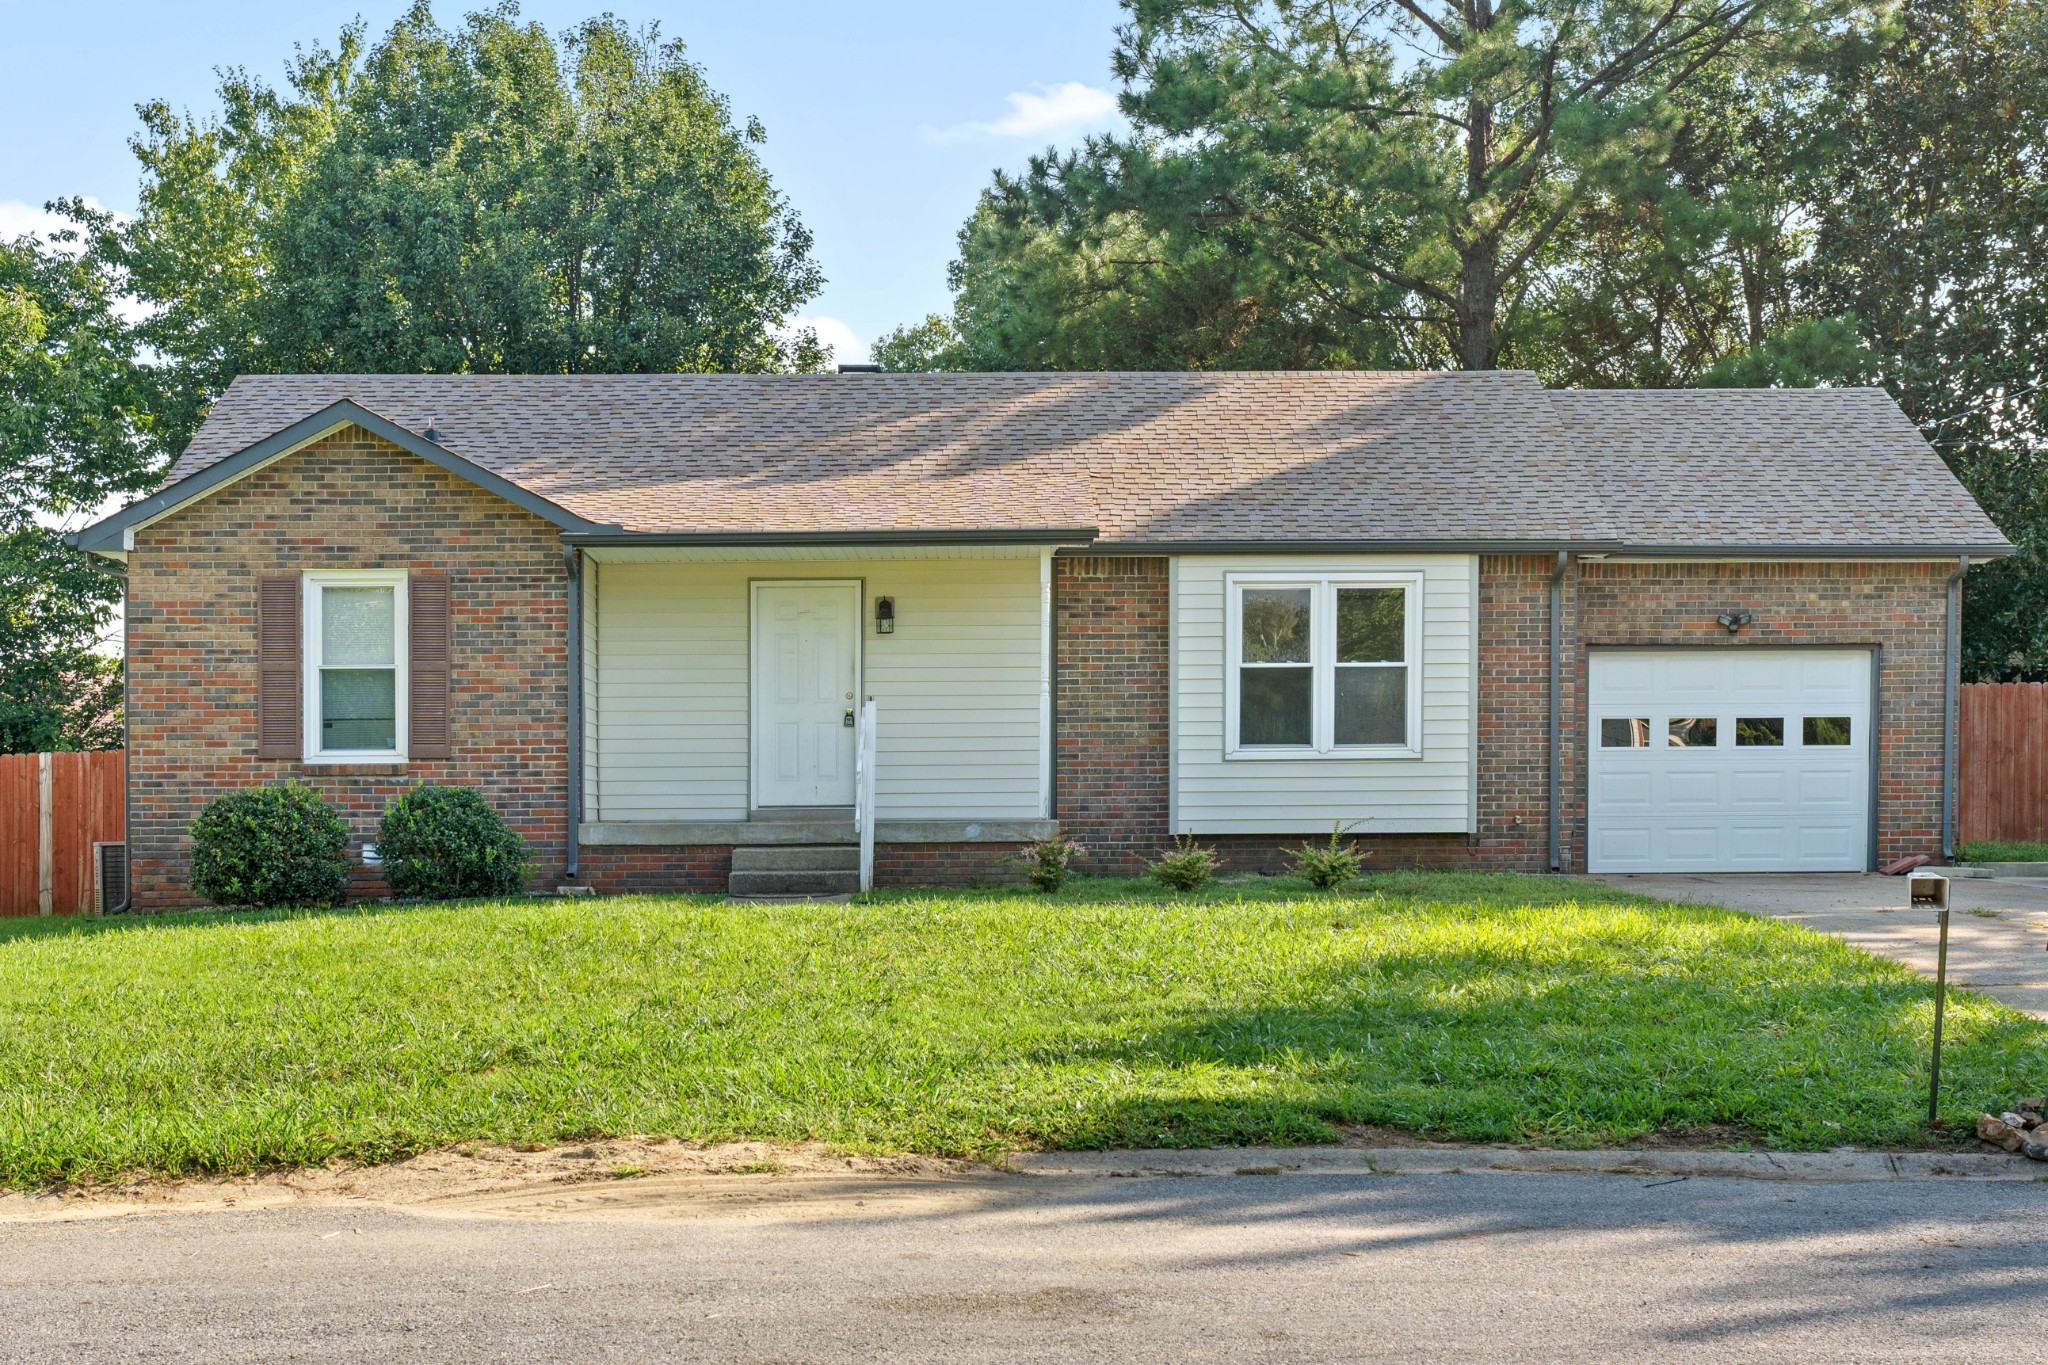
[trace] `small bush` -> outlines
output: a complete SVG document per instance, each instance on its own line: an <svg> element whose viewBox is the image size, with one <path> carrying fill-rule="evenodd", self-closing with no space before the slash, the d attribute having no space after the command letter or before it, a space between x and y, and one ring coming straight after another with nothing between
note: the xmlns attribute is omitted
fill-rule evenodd
<svg viewBox="0 0 2048 1365"><path fill-rule="evenodd" d="M1180 891L1196 890L1206 885L1213 879L1219 865L1215 852L1196 843L1192 834L1177 838L1173 851L1162 856L1149 866L1149 874L1169 889Z"/></svg>
<svg viewBox="0 0 2048 1365"><path fill-rule="evenodd" d="M1317 890L1327 891L1345 885L1362 874L1364 862L1371 854L1359 850L1354 842L1342 839L1342 826L1334 826L1327 846L1305 843L1293 857L1290 871L1306 880Z"/></svg>
<svg viewBox="0 0 2048 1365"><path fill-rule="evenodd" d="M262 907L334 904L346 894L351 864L346 852L351 831L340 813L309 786L291 780L278 785L240 789L214 799L190 827L194 845L190 887L196 895L216 905Z"/></svg>
<svg viewBox="0 0 2048 1365"><path fill-rule="evenodd" d="M478 790L423 782L404 792L387 808L379 824L378 851L384 863L384 879L397 895L433 899L453 899L513 894L522 891L531 866L523 840L506 826Z"/></svg>
<svg viewBox="0 0 2048 1365"><path fill-rule="evenodd" d="M1048 838L1034 841L1007 860L1024 867L1027 881L1036 890L1049 894L1057 892L1071 876L1073 859L1086 854L1083 847L1056 834Z"/></svg>

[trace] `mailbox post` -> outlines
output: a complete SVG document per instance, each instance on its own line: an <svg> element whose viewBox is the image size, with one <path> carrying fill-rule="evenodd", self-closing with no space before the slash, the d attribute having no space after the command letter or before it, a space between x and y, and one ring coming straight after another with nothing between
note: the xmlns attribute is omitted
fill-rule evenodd
<svg viewBox="0 0 2048 1365"><path fill-rule="evenodd" d="M1949 929L1949 880L1938 873L1917 871L1908 878L1910 908L1931 908L1936 912L1938 924L1938 952L1932 1040L1928 1121L1930 1127L1937 1122L1940 1085L1940 1064L1946 991L1945 987L1946 963Z"/></svg>

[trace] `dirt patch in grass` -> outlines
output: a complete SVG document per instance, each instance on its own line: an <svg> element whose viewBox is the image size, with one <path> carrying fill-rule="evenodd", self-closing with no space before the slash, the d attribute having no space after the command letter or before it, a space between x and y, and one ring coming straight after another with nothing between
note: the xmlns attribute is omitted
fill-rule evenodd
<svg viewBox="0 0 2048 1365"><path fill-rule="evenodd" d="M1756 1131L1727 1123L1709 1123L1657 1129L1629 1141L1611 1145L1617 1150L1762 1150L1771 1146L1767 1136ZM1474 1143L1454 1135L1422 1134L1379 1125L1364 1124L1342 1126L1341 1146L1360 1148L1413 1148L1469 1145L1500 1146L1526 1146L1531 1150L1550 1149L1556 1143Z"/></svg>
<svg viewBox="0 0 2048 1365"><path fill-rule="evenodd" d="M1403 1148L1451 1145L1461 1141L1455 1137L1420 1135L1414 1132L1373 1124L1352 1124L1339 1126L1339 1145L1355 1148Z"/></svg>
<svg viewBox="0 0 2048 1365"><path fill-rule="evenodd" d="M1653 1150L1747 1150L1767 1148L1770 1144L1765 1136L1753 1130L1727 1123L1706 1123L1681 1127L1658 1129L1644 1135L1628 1146Z"/></svg>
<svg viewBox="0 0 2048 1365"><path fill-rule="evenodd" d="M0 1224L154 1213L302 1208L375 1207L469 1216L570 1217L640 1209L685 1189L701 1196L708 1185L750 1186L773 1203L784 1203L769 1190L785 1177L813 1198L849 1181L899 1187L984 1181L996 1173L985 1164L928 1156L846 1156L815 1144L726 1143L708 1146L652 1139L624 1139L529 1149L465 1142L385 1165L346 1164L218 1179L154 1179L70 1185L40 1192L0 1192Z"/></svg>

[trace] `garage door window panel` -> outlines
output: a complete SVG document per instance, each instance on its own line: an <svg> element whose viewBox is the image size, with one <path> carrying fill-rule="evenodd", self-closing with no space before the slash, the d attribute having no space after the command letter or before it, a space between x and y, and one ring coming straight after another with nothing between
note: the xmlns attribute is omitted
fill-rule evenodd
<svg viewBox="0 0 2048 1365"><path fill-rule="evenodd" d="M1785 722L1782 717L1774 718L1745 717L1735 720L1735 740L1737 747L1782 747L1785 743Z"/></svg>
<svg viewBox="0 0 2048 1365"><path fill-rule="evenodd" d="M1649 718L1609 717L1600 721L1601 748L1648 748L1650 743L1651 723Z"/></svg>
<svg viewBox="0 0 2048 1365"><path fill-rule="evenodd" d="M1718 722L1716 717L1670 717L1667 726L1667 746L1673 748L1710 749L1718 746Z"/></svg>
<svg viewBox="0 0 2048 1365"><path fill-rule="evenodd" d="M1852 727L1851 718L1846 716L1810 717L1803 718L1802 741L1805 747L1848 747L1852 742Z"/></svg>

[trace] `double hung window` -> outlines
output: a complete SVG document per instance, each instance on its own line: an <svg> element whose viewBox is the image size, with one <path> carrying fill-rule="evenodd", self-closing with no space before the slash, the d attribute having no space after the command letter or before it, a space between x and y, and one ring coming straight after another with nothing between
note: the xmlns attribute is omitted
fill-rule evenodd
<svg viewBox="0 0 2048 1365"><path fill-rule="evenodd" d="M1419 576L1299 577L1240 575L1228 579L1230 653L1226 729L1231 756L1295 755L1410 756L1419 752Z"/></svg>
<svg viewBox="0 0 2048 1365"><path fill-rule="evenodd" d="M306 757L310 760L371 760L403 757L406 750L407 584L404 572L316 572L305 575L304 642Z"/></svg>

